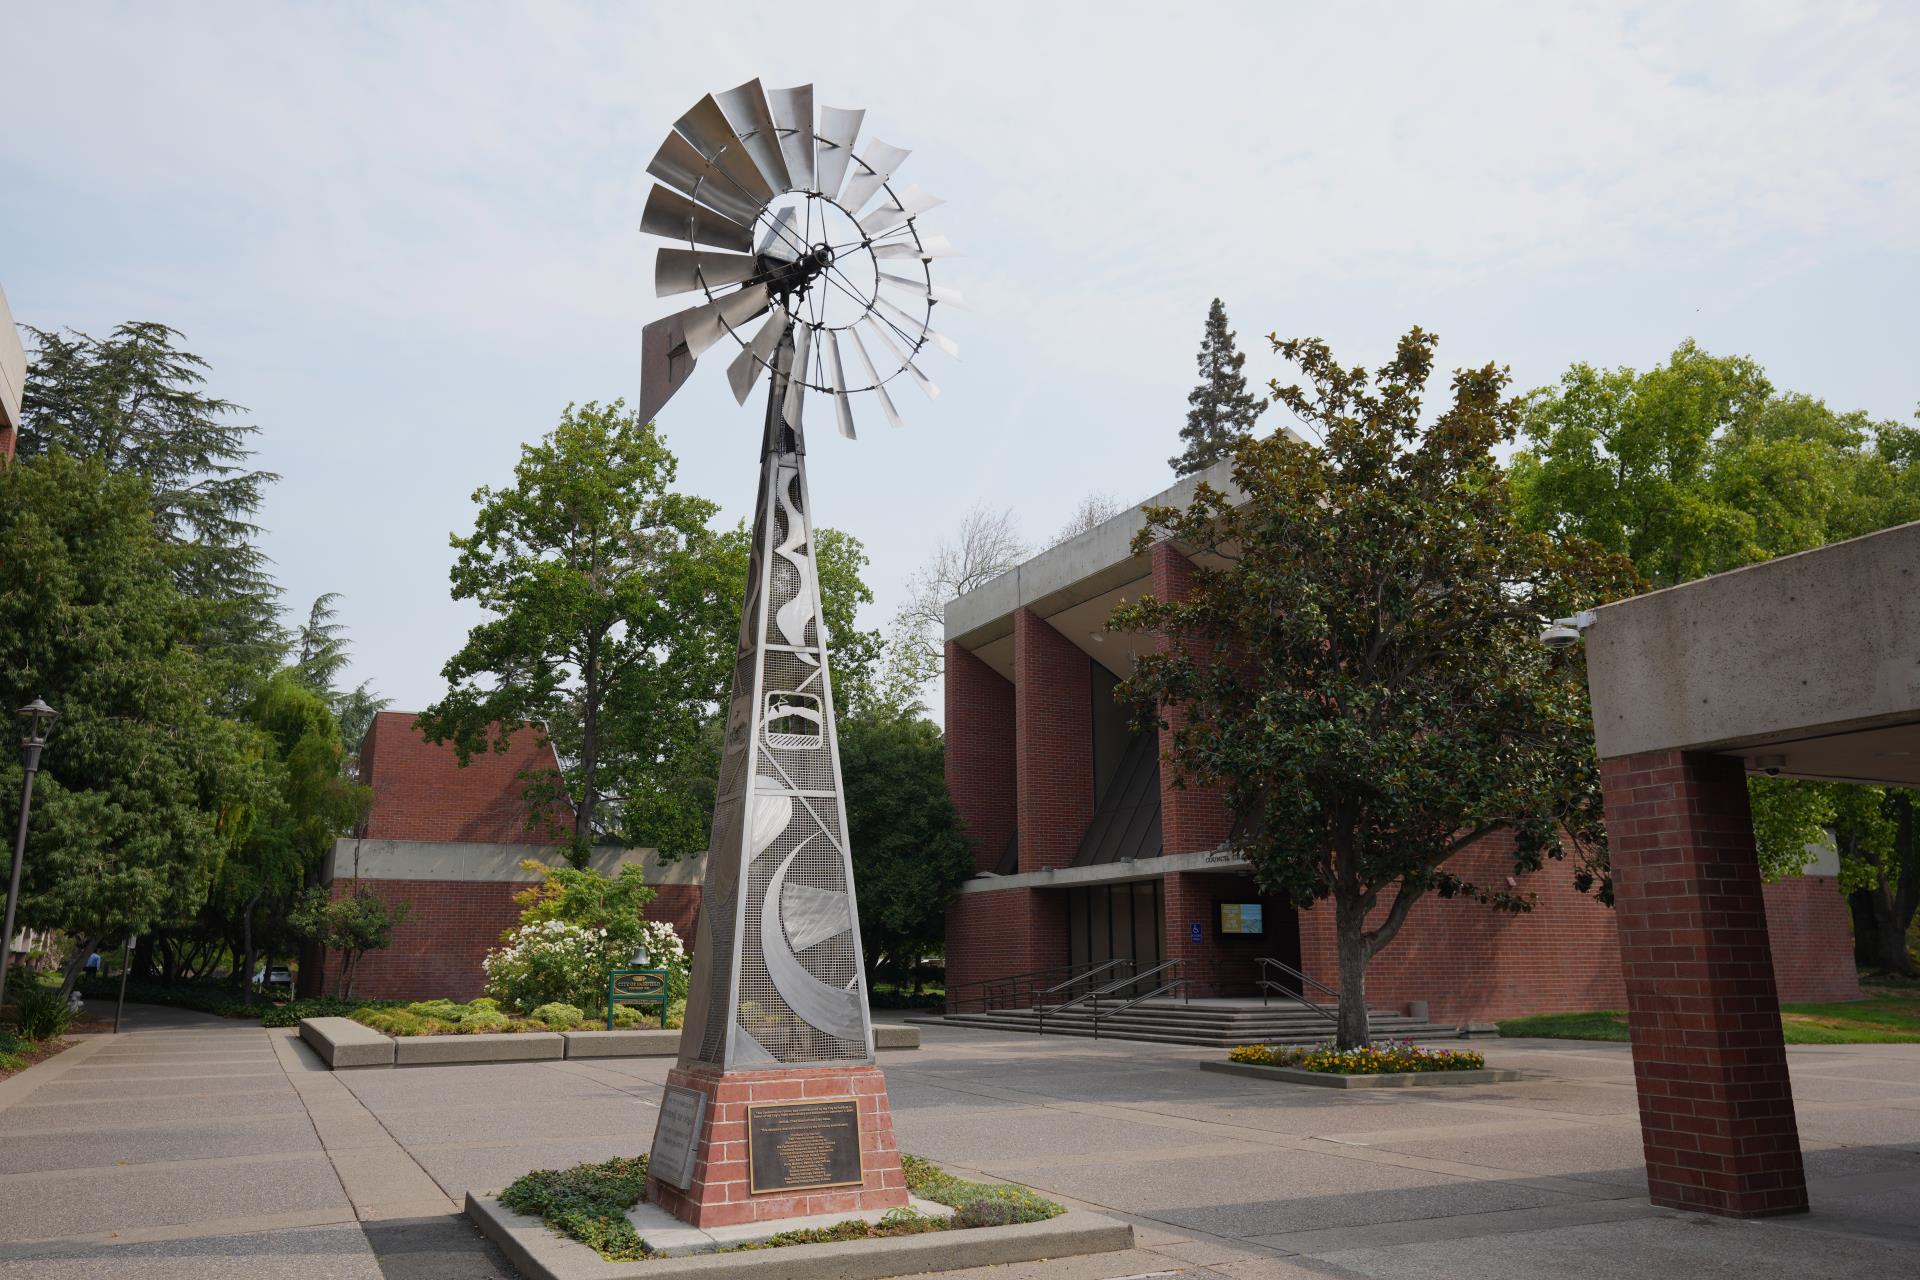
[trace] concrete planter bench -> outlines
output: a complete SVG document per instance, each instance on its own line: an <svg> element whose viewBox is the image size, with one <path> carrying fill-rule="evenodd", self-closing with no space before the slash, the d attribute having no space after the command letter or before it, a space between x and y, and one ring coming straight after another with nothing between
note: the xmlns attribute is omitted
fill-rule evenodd
<svg viewBox="0 0 1920 1280"><path fill-rule="evenodd" d="M395 1063L395 1046L392 1038L345 1017L321 1017L301 1020L299 1034L334 1070L365 1068L392 1068Z"/></svg>
<svg viewBox="0 0 1920 1280"><path fill-rule="evenodd" d="M626 1029L609 1031L577 1031L560 1033L565 1043L565 1058L572 1059L630 1057L676 1057L679 1051L680 1035L679 1030Z"/></svg>
<svg viewBox="0 0 1920 1280"><path fill-rule="evenodd" d="M559 1060L565 1056L565 1042L560 1034L549 1032L510 1032L489 1034L394 1037L396 1067L478 1063Z"/></svg>
<svg viewBox="0 0 1920 1280"><path fill-rule="evenodd" d="M677 1057L682 1034L677 1030L637 1029L551 1033L533 1032L391 1037L344 1017L302 1019L299 1033L333 1069L396 1067L609 1058ZM921 1032L915 1027L876 1024L873 1029L877 1051L918 1050Z"/></svg>
<svg viewBox="0 0 1920 1280"><path fill-rule="evenodd" d="M1460 1086L1516 1081L1525 1078L1525 1073L1517 1070L1491 1068L1467 1070L1351 1075L1309 1071L1297 1068L1247 1063L1204 1061L1199 1064L1202 1070L1226 1074L1254 1077L1313 1086L1341 1089L1367 1089Z"/></svg>
<svg viewBox="0 0 1920 1280"><path fill-rule="evenodd" d="M548 1230L539 1220L511 1212L494 1197L467 1192L466 1214L505 1255L520 1275L531 1280L671 1280L676 1277L757 1278L768 1280L861 1280L1054 1259L1131 1249L1135 1242L1131 1224L1086 1211L1075 1211L1041 1222L832 1243L801 1245L730 1254L695 1253L619 1263L605 1261L591 1248Z"/></svg>

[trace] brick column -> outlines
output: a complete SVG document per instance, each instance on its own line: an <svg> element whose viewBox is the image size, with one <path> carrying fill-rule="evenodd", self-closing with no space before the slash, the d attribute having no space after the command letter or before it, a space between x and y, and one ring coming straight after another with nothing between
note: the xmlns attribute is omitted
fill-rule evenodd
<svg viewBox="0 0 1920 1280"><path fill-rule="evenodd" d="M1065 895L1057 891L1043 891L1030 888L1011 888L993 891L958 894L947 912L945 939L946 981L950 1013L978 1009L984 982L1061 966L1068 960Z"/></svg>
<svg viewBox="0 0 1920 1280"><path fill-rule="evenodd" d="M1160 782L1162 844L1165 854L1196 852L1215 848L1226 840L1231 830L1231 817L1222 790L1190 783L1182 785L1177 769L1168 763L1175 731L1184 722L1185 712L1179 707L1166 708L1168 727L1160 731L1161 770ZM1151 548L1152 592L1156 599L1177 603L1190 593L1195 568L1190 560L1164 541ZM1164 635L1156 638L1156 647L1164 653L1178 642Z"/></svg>
<svg viewBox="0 0 1920 1280"><path fill-rule="evenodd" d="M1788 1076L1761 884L1742 765L1734 758L1662 750L1606 760L1600 766L1613 867L1621 950L1651 1201L1658 1205L1744 1218L1806 1210L1805 1180Z"/></svg>
<svg viewBox="0 0 1920 1280"><path fill-rule="evenodd" d="M950 640L946 646L945 677L945 774L951 798L973 845L975 870L991 870L996 866L1014 834L1016 805L1015 687L976 655Z"/></svg>
<svg viewBox="0 0 1920 1280"><path fill-rule="evenodd" d="M1021 607L1014 615L1015 721L1019 870L1023 872L1069 865L1091 820L1093 807L1091 658L1034 613Z"/></svg>

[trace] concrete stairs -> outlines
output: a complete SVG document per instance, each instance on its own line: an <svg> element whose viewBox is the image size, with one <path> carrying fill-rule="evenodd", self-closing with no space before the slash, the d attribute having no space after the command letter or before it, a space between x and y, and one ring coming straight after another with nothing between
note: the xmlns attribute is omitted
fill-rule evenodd
<svg viewBox="0 0 1920 1280"><path fill-rule="evenodd" d="M1154 1001L1098 1018L1097 1038L1222 1048L1251 1043L1314 1045L1331 1038L1331 1020L1296 1004L1277 1002L1270 1006ZM985 1011L909 1018L912 1022L1010 1032L1040 1033L1043 1015L1031 1009L996 1009ZM1453 1038L1459 1029L1394 1013L1370 1012L1370 1026L1375 1039ZM1044 1016L1044 1035L1095 1037L1097 1024L1093 1013L1083 1006Z"/></svg>

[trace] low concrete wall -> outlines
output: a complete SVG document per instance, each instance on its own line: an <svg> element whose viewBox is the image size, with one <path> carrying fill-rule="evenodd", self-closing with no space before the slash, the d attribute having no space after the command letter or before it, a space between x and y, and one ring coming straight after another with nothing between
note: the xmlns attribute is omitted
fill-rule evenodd
<svg viewBox="0 0 1920 1280"><path fill-rule="evenodd" d="M680 1034L677 1030L632 1029L628 1030L569 1032L561 1033L567 1058L661 1057L678 1057Z"/></svg>
<svg viewBox="0 0 1920 1280"><path fill-rule="evenodd" d="M395 1042L392 1038L345 1017L324 1017L301 1020L299 1030L301 1037L335 1070L361 1068L392 1068L395 1064Z"/></svg>
<svg viewBox="0 0 1920 1280"><path fill-rule="evenodd" d="M511 1033L394 1037L394 1062L396 1067L522 1061L557 1060L565 1057L565 1042L559 1033Z"/></svg>

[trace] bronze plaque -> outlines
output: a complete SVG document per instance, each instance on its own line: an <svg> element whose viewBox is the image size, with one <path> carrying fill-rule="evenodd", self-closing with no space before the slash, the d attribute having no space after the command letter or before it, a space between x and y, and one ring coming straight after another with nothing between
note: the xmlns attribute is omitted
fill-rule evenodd
<svg viewBox="0 0 1920 1280"><path fill-rule="evenodd" d="M749 1104L748 1113L749 1190L753 1194L858 1185L863 1182L860 1117L856 1098L845 1098L780 1104Z"/></svg>

